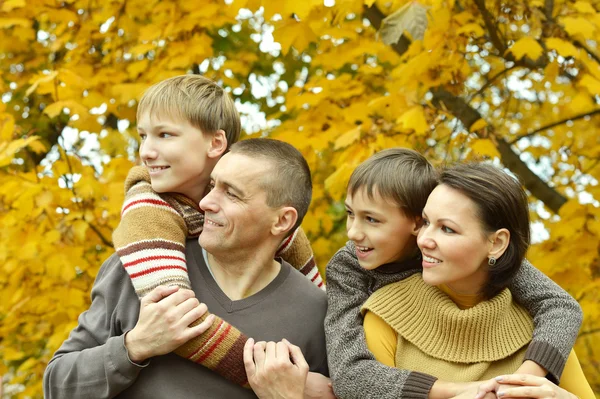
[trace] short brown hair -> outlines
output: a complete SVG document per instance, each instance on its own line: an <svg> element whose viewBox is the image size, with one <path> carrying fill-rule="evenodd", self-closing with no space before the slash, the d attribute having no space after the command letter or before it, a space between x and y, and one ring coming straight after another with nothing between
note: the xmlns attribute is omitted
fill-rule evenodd
<svg viewBox="0 0 600 399"><path fill-rule="evenodd" d="M290 234L301 224L310 204L312 196L312 181L309 166L301 153L291 145L282 141L264 138L255 138L241 141L232 146L230 153L256 158L261 158L271 163L272 167L269 175L262 179L262 187L267 193L267 205L271 207L292 206L298 212L298 219L295 226L290 230Z"/></svg>
<svg viewBox="0 0 600 399"><path fill-rule="evenodd" d="M478 163L458 164L443 171L440 176L440 183L460 192L469 198L476 204L478 217L484 230L489 233L505 228L510 232L510 240L507 249L494 265L489 267L488 281L482 292L487 299L491 298L508 286L520 268L530 243L530 222L527 196L519 182L500 169L490 164Z"/></svg>
<svg viewBox="0 0 600 399"><path fill-rule="evenodd" d="M424 156L413 150L402 148L391 148L376 153L361 164L353 171L348 184L349 193L354 196L359 189L365 189L369 198L373 199L374 189L384 198L394 201L403 211L407 215L413 217L420 217L429 195L437 185L437 172Z"/></svg>
<svg viewBox="0 0 600 399"><path fill-rule="evenodd" d="M232 99L220 86L211 80L202 76L189 74L172 77L155 84L147 89L140 100L137 110L138 121L142 114L148 112L152 115L156 113L164 113L174 117L181 117L206 134L212 134L221 129L225 132L228 148L239 140L241 128L240 116Z"/></svg>

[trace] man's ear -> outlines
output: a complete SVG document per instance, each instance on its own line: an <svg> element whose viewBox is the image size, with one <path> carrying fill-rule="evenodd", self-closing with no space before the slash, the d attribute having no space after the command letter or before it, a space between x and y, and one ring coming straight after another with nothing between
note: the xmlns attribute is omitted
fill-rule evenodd
<svg viewBox="0 0 600 399"><path fill-rule="evenodd" d="M220 129L213 133L211 140L208 150L208 154L207 154L209 158L218 159L224 154L227 148L227 139L224 130Z"/></svg>
<svg viewBox="0 0 600 399"><path fill-rule="evenodd" d="M413 223L411 234L415 236L417 236L420 229L422 225L423 221L423 220L422 216L416 216L413 218Z"/></svg>
<svg viewBox="0 0 600 399"><path fill-rule="evenodd" d="M510 233L508 229L502 228L493 233L489 238L492 245L490 250L488 253L488 258L493 257L497 259L501 257L507 249L510 242Z"/></svg>
<svg viewBox="0 0 600 399"><path fill-rule="evenodd" d="M298 219L298 214L296 209L292 207L288 206L286 207L282 207L277 214L277 219L273 224L270 232L274 235L285 235L293 228L296 223Z"/></svg>

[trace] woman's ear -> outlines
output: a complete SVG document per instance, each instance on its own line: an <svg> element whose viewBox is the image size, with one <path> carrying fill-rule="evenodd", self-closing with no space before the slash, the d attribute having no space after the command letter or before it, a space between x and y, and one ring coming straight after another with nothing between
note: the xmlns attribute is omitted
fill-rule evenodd
<svg viewBox="0 0 600 399"><path fill-rule="evenodd" d="M220 129L213 133L211 140L208 150L208 154L207 154L209 158L218 159L224 154L227 148L227 139L225 133L222 129Z"/></svg>
<svg viewBox="0 0 600 399"><path fill-rule="evenodd" d="M491 248L488 254L488 258L493 256L496 260L501 257L507 249L510 242L510 233L508 229L503 228L498 230L489 237L491 244Z"/></svg>

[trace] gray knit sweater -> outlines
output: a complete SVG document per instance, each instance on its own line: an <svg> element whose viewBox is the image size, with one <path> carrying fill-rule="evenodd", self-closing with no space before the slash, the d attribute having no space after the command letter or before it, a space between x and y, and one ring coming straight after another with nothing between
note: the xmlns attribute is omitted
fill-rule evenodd
<svg viewBox="0 0 600 399"><path fill-rule="evenodd" d="M366 345L360 312L361 306L374 291L390 283L395 282L421 271L421 259L412 259L406 262L384 265L372 271L363 270L357 261L354 244L350 241L337 252L327 265L326 273L328 305L325 327L330 375L333 381L334 392L339 399L390 398L407 398L426 399L436 378L427 374L388 367L376 361ZM557 382L561 375L567 358L578 334L582 319L582 312L578 303L566 292L525 260L520 270L509 287L514 297L533 317L535 328L533 339L527 350L526 359L534 361L549 371L548 377Z"/></svg>

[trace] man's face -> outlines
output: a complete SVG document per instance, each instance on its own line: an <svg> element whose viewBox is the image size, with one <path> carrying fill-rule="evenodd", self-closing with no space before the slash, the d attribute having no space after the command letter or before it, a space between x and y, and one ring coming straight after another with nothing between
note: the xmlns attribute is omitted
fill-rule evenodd
<svg viewBox="0 0 600 399"><path fill-rule="evenodd" d="M270 164L263 159L257 160L241 154L230 153L223 156L212 171L209 186L211 190L200 202L200 207L205 213L205 220L203 230L199 238L200 245L213 255L222 254L249 254L257 250L273 234L271 229L278 217L278 209L269 207L267 203L267 195L261 184L264 179L268 178L272 168Z"/></svg>
<svg viewBox="0 0 600 399"><path fill-rule="evenodd" d="M207 184L212 164L207 153L211 147L211 135L206 135L199 129L193 126L187 121L182 119L156 116L144 113L137 122L138 131L141 137L140 156L150 175L153 190L159 193L170 192L175 192L183 194L197 201L201 199Z"/></svg>

